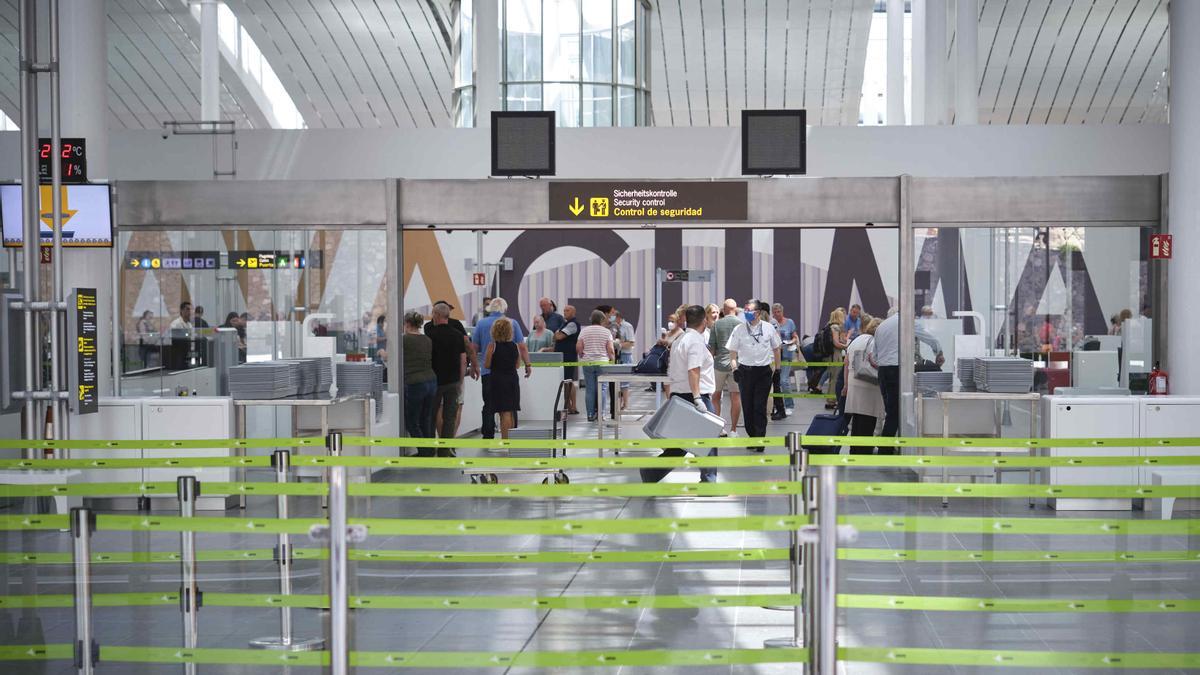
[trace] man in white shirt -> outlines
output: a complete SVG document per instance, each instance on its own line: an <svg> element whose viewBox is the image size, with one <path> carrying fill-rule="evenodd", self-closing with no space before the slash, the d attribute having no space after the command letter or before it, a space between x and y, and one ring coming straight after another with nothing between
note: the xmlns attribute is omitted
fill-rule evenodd
<svg viewBox="0 0 1200 675"><path fill-rule="evenodd" d="M179 316L170 323L169 330L175 335L177 331L190 335L194 327L192 321L192 307L191 303L185 301L180 304L179 311Z"/></svg>
<svg viewBox="0 0 1200 675"><path fill-rule="evenodd" d="M899 403L900 398L899 351L899 316L894 307L889 312L889 316L877 327L868 357L870 361L878 370L880 388L884 403L885 420L879 436L892 438L898 434L900 422ZM936 354L936 364L941 367L945 359L937 339L918 326L915 337L918 341L927 343ZM880 453L895 454L899 451L895 448L880 448Z"/></svg>
<svg viewBox="0 0 1200 675"><path fill-rule="evenodd" d="M738 385L742 395L742 407L744 427L748 437L762 437L766 436L768 400L772 385L773 371L779 368L781 357L781 340L777 331L769 322L770 305L757 301L752 312L747 315L749 322L736 326L726 345L731 357L731 364L738 378ZM758 447L754 451L762 452L764 448Z"/></svg>
<svg viewBox="0 0 1200 675"><path fill-rule="evenodd" d="M715 389L714 360L701 334L706 318L704 307L693 305L685 310L686 330L672 344L668 372L671 396L680 398L692 404L700 411L713 412L711 396ZM702 482L717 482L716 468L704 467L700 470ZM680 456L686 453L680 449L666 449L662 456ZM716 447L709 450L709 456L717 455Z"/></svg>

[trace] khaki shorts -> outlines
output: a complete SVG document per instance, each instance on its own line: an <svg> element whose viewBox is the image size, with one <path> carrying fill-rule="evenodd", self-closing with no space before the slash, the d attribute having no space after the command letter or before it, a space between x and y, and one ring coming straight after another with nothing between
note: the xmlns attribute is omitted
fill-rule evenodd
<svg viewBox="0 0 1200 675"><path fill-rule="evenodd" d="M714 370L715 386L715 392L721 392L727 390L732 393L739 393L739 388L736 380L734 376L734 371L728 371Z"/></svg>

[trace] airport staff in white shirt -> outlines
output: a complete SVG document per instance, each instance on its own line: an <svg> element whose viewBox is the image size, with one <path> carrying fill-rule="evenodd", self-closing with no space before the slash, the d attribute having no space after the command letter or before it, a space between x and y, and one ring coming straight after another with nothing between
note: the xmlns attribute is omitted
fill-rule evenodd
<svg viewBox="0 0 1200 675"><path fill-rule="evenodd" d="M715 389L714 361L702 336L706 316L704 308L698 305L691 305L684 311L687 328L672 344L668 373L671 395L693 404L700 411L713 412L711 396ZM717 473L715 468L704 466L701 470L701 482L717 482ZM663 456L676 456L684 454L682 450L665 450ZM709 456L717 456L717 448L709 450Z"/></svg>
<svg viewBox="0 0 1200 675"><path fill-rule="evenodd" d="M731 357L731 365L734 369L741 394L744 429L748 437L762 437L766 436L768 402L772 384L773 371L780 366L782 341L776 329L769 322L770 306L764 302L756 302L753 310L745 313L746 322L735 327L726 345ZM762 447L752 449L762 453Z"/></svg>

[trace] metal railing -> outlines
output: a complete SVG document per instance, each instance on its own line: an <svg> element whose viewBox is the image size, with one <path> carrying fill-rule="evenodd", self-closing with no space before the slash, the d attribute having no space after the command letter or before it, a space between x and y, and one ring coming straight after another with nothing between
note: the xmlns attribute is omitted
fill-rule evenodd
<svg viewBox="0 0 1200 675"><path fill-rule="evenodd" d="M0 596L0 607L75 607L75 644L0 647L0 659L73 659L79 672L91 672L98 660L179 663L189 672L201 663L327 665L337 674L355 667L436 667L449 659L463 667L531 667L696 665L804 662L812 673L833 673L838 660L946 665L994 662L1000 665L1085 667L1118 662L1132 667L1200 668L1200 654L1166 653L1149 662L1140 654L837 647L837 610L864 608L908 611L1197 612L1200 600L1033 600L851 595L837 594L838 560L976 562L1016 560L1200 562L1200 551L942 552L839 548L860 530L886 532L1028 533L1096 536L1200 533L1200 520L1155 521L1114 518L1040 518L838 515L837 496L971 497L975 498L1105 496L1148 498L1200 496L1198 486L956 485L838 481L838 471L860 467L935 466L942 464L1015 467L1160 466L1200 465L1200 456L1076 457L986 457L807 455L802 445L853 445L1013 447L1199 446L1200 439L877 439L801 437L699 441L498 441L344 437L330 434L323 455L303 456L279 448L269 457L0 460L0 467L31 469L76 468L97 469L273 466L274 482L201 484L188 475L177 482L0 486L0 495L27 496L176 493L181 516L121 516L74 508L68 516L0 516L0 530L71 530L73 553L7 552L0 564L75 564L74 593L68 596ZM792 611L792 635L768 641L768 650L640 650L629 652L354 652L348 609L559 609L763 606L786 606ZM504 496L512 498L658 496L707 493L695 486L623 484L520 485L346 484L345 470L352 466L423 467L477 471L497 466L549 468L618 468L723 466L788 467L788 481L719 484L722 494L775 494L789 497L786 516L545 521L354 519L347 512L348 497ZM348 565L354 560L411 562L592 563L746 560L786 560L790 594L769 596L386 597L350 595ZM516 553L354 550L353 545L371 534L444 535L655 533L724 530L789 531L788 548L741 551L657 551ZM367 446L612 448L771 445L783 442L787 455L677 458L409 458L346 457L339 452L342 443ZM177 603L184 618L183 649L96 645L93 608L120 605L156 606ZM271 607L280 610L280 634L253 646L274 650L212 650L197 647L199 609L204 606ZM280 593L266 596L230 593L202 595L196 572L200 561L269 559L277 561ZM182 583L179 593L93 594L90 579L94 563L178 562ZM180 553L96 553L90 539L97 530L179 532ZM275 498L278 518L208 518L195 515L195 497L204 494L259 494ZM38 446L159 448L204 447L315 447L313 439L259 439L252 441L45 441ZM245 532L275 535L275 549L259 551L198 551L196 532ZM291 577L294 559L328 559L330 588L327 595L293 595ZM325 651L319 638L294 638L290 612L297 607L331 609ZM292 496L329 496L329 518L290 518ZM301 465L326 468L328 484L291 483L288 469ZM294 549L293 534L307 534L325 543L322 548ZM0 441L0 447L26 447L31 441Z"/></svg>

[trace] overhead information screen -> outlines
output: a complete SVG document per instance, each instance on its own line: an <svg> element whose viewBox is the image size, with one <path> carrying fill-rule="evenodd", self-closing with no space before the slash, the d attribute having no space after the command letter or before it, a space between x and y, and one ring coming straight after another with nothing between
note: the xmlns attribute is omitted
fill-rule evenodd
<svg viewBox="0 0 1200 675"><path fill-rule="evenodd" d="M62 243L64 247L112 247L112 224L109 186L105 184L62 185ZM20 247L24 241L22 224L21 185L0 185L0 222L3 232L4 247ZM44 184L40 189L40 218L41 244L46 247L52 245L52 187Z"/></svg>
<svg viewBox="0 0 1200 675"><path fill-rule="evenodd" d="M744 110L742 114L742 175L798 175L806 173L806 115L804 110Z"/></svg>
<svg viewBox="0 0 1200 675"><path fill-rule="evenodd" d="M509 112L493 111L491 135L491 176L555 176L555 115L553 111Z"/></svg>

